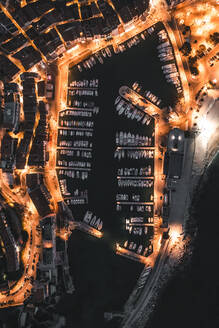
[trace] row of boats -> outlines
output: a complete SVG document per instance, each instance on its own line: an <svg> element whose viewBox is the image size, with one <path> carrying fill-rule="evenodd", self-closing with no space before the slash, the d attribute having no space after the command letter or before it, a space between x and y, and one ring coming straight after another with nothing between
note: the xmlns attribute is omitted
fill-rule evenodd
<svg viewBox="0 0 219 328"><path fill-rule="evenodd" d="M148 34L152 34L154 31L154 27L152 26L140 34L133 37L125 42L115 46L114 48L111 46L104 48L97 52L81 63L76 65L78 69L81 73L82 72L84 68L85 70L90 69L98 63L103 64L104 62L104 58L111 57L112 55L112 50L116 54L120 53L118 52L123 52L127 50L127 48L130 48L139 44L142 38L144 41Z"/></svg>
<svg viewBox="0 0 219 328"><path fill-rule="evenodd" d="M58 144L60 148L61 147L73 147L82 148L83 151L83 148L92 148L92 142L91 142L87 140L60 140Z"/></svg>
<svg viewBox="0 0 219 328"><path fill-rule="evenodd" d="M152 137L139 135L139 134L136 135L129 132L118 131L120 132L116 132L116 145L119 146L153 146L154 144L153 135Z"/></svg>
<svg viewBox="0 0 219 328"><path fill-rule="evenodd" d="M153 244L150 242L146 247L142 244L141 244L137 246L137 243L133 241L127 240L124 243L124 248L128 249L132 251L134 251L138 254L146 257L153 253Z"/></svg>
<svg viewBox="0 0 219 328"><path fill-rule="evenodd" d="M88 211L87 210L84 216L83 221L83 222L87 224L96 229L101 230L103 226L103 222L100 218L96 218L98 217L92 213L94 212Z"/></svg>
<svg viewBox="0 0 219 328"><path fill-rule="evenodd" d="M94 109L95 107L95 102L93 101L87 101L75 99L71 99L72 107L81 108L85 108Z"/></svg>
<svg viewBox="0 0 219 328"><path fill-rule="evenodd" d="M129 176L133 176L135 177L137 176L142 177L151 176L152 174L152 166L150 165L148 165L145 167L138 168L134 167L129 168L125 167L119 168L117 170L117 177Z"/></svg>
<svg viewBox="0 0 219 328"><path fill-rule="evenodd" d="M144 269L137 283L137 288L140 289L144 287L146 283L146 281L147 281L152 269L152 267L148 266L150 267L144 268Z"/></svg>
<svg viewBox="0 0 219 328"><path fill-rule="evenodd" d="M114 51L116 54L120 52L122 53L123 52L127 50L127 48L130 48L139 44L141 40L141 39L145 40L148 34L147 30L146 30L142 32L142 33L135 36L125 42L120 44L116 46L115 45Z"/></svg>
<svg viewBox="0 0 219 328"><path fill-rule="evenodd" d="M73 205L87 205L88 203L88 198L82 197L78 198L80 197L68 197L70 198L66 198L65 201L65 202L68 206Z"/></svg>
<svg viewBox="0 0 219 328"><path fill-rule="evenodd" d="M152 233L149 233L149 227L151 231L152 230L154 230L153 229L153 227L144 226L146 227L140 226L136 226L130 225L127 230L128 230L129 234L138 235L142 236L140 235L144 234L142 235L148 235L149 238L153 238L153 232L153 231L152 232Z"/></svg>
<svg viewBox="0 0 219 328"><path fill-rule="evenodd" d="M99 79L90 78L92 79L75 80L70 83L69 92L69 107L59 112L58 146L57 153L57 171L62 195L68 205L79 206L88 204L88 180L92 165L92 157L94 120L93 116L99 113L99 107L94 99L88 100L87 96L93 97L98 95ZM76 213L76 219L80 221L82 213L79 212L84 209L80 207Z"/></svg>
<svg viewBox="0 0 219 328"><path fill-rule="evenodd" d="M144 180L138 179L130 179L126 178L128 179L118 179L117 182L118 187L121 188L121 187L124 188L152 188L154 184L154 180L152 179L142 179Z"/></svg>
<svg viewBox="0 0 219 328"><path fill-rule="evenodd" d="M153 217L149 217L147 218L140 216L142 217L132 217L128 219L126 219L126 225L134 224L138 224L139 225L147 223L153 223L154 221ZM149 205L148 207L150 207L150 213L151 211L151 207L153 207Z"/></svg>
<svg viewBox="0 0 219 328"><path fill-rule="evenodd" d="M68 89L68 92L69 96L98 96L98 90L88 89L76 88L78 89L74 88L76 89Z"/></svg>
<svg viewBox="0 0 219 328"><path fill-rule="evenodd" d="M161 67L167 81L168 82L174 84L175 84L178 94L182 92L182 88L181 85L178 71L176 67L175 63L171 63L164 65Z"/></svg>
<svg viewBox="0 0 219 328"><path fill-rule="evenodd" d="M83 190L79 190L77 187L74 191L69 192L67 185L67 179L65 178L61 178L59 179L60 189L62 194L65 199L66 204L69 205L84 205L88 204L88 191L87 189ZM71 177L75 179L78 179L85 180L89 177L87 177L87 172L75 171L71 171L71 172L68 170L66 177ZM62 173L60 169L59 171L60 176L63 176L63 171ZM71 174L72 174L72 176L68 175ZM66 171L64 170L63 170L64 172Z"/></svg>
<svg viewBox="0 0 219 328"><path fill-rule="evenodd" d="M72 195L66 198L65 201L67 205L83 205L88 204L88 191L87 189L83 190L79 190L77 187L72 193Z"/></svg>
<svg viewBox="0 0 219 328"><path fill-rule="evenodd" d="M130 39L124 43L117 45L114 49L114 51L117 55L120 51L121 53L127 50L126 46L127 47L130 48L139 44L140 43L140 39L136 34L136 36ZM145 39L143 32L142 34Z"/></svg>
<svg viewBox="0 0 219 328"><path fill-rule="evenodd" d="M110 47L106 47L97 52L93 55L91 56L80 64L77 65L78 70L81 72L82 72L83 68L87 70L88 69L90 69L98 63L103 64L104 62L104 58L111 57L112 55L112 51L111 53Z"/></svg>
<svg viewBox="0 0 219 328"><path fill-rule="evenodd" d="M90 159L92 158L92 151L85 150L81 149L77 150L62 149L58 150L60 156L64 155L62 156L73 157L71 158L75 157Z"/></svg>
<svg viewBox="0 0 219 328"><path fill-rule="evenodd" d="M118 45L114 48L111 46L106 47L97 52L81 63L77 65L78 71L82 72L84 67L84 69L89 69L91 68L98 63L103 64L104 62L104 58L111 57L112 55L112 50L116 54L120 52L124 52L127 48L130 48L139 44L141 40L145 40L146 37L154 32L155 29L152 25L151 27L147 29L139 34L131 38L125 42Z"/></svg>
<svg viewBox="0 0 219 328"><path fill-rule="evenodd" d="M86 172L82 171L82 172L78 170L79 171L70 170L72 171L67 173L69 174L65 176L68 178L71 178L81 180L83 181L88 179L88 172ZM72 196L73 198L72 193L68 190L67 183L67 179L65 178L60 178L59 181L60 189L63 197L65 197ZM78 197L75 199L73 204L75 205L78 204L78 205L83 203L84 202L83 199L87 199L88 198L86 194L86 197ZM75 200L78 199L78 202ZM68 171L70 171L69 169Z"/></svg>
<svg viewBox="0 0 219 328"><path fill-rule="evenodd" d="M152 118L147 114L136 108L135 106L128 102L123 99L119 96L120 97L117 97L115 102L116 108L117 113L118 111L118 115L122 115L133 120L133 119L139 122L143 125L149 125L151 122Z"/></svg>
<svg viewBox="0 0 219 328"><path fill-rule="evenodd" d="M163 72L168 83L171 83L175 85L178 94L182 92L182 89L180 80L179 73L175 64L175 59L172 46L170 42L169 38L165 30L161 30L158 34L159 35L159 39L161 43L157 46L158 52L158 56L161 62L168 62L168 64L163 65L162 68Z"/></svg>
<svg viewBox="0 0 219 328"><path fill-rule="evenodd" d="M151 91L146 90L144 91L143 92L142 87L138 82L134 82L132 86L132 89L144 97L151 102L157 106L159 106L162 100L158 97L154 95Z"/></svg>
<svg viewBox="0 0 219 328"><path fill-rule="evenodd" d="M76 170L70 170L60 169L59 168L58 173L61 176L65 176L69 178L84 180L88 179L89 173L88 175L88 171Z"/></svg>
<svg viewBox="0 0 219 328"><path fill-rule="evenodd" d="M114 158L123 159L132 159L136 160L141 159L153 159L154 157L154 150L141 150L135 149L131 150L127 149L121 149L117 148L114 153Z"/></svg>
<svg viewBox="0 0 219 328"><path fill-rule="evenodd" d="M71 110L67 110L60 113L60 117L66 117L71 116L76 117L74 116L79 117L85 117L92 118L93 114L93 111L89 111L82 109L84 110L76 109L77 110L72 109Z"/></svg>
<svg viewBox="0 0 219 328"><path fill-rule="evenodd" d="M58 159L57 162L57 167L67 167L76 168L91 169L91 163L86 161L72 161L62 160Z"/></svg>
<svg viewBox="0 0 219 328"><path fill-rule="evenodd" d="M146 190L153 187L154 183L153 179L148 179L146 178L153 175L151 163L143 167L139 167L139 162L136 162L136 167L119 167L117 170L117 186L118 190L126 190L116 194L116 210L120 216L123 215L130 216L134 214L141 214L148 223L146 216L153 217L153 206L144 204L145 200L149 198L153 201L153 196L150 189L148 196ZM154 158L154 150L148 149L138 149L138 147L154 147L154 131L152 136L141 135L123 131L116 131L116 142L117 148L114 153L114 158L119 160L124 159L132 159L137 160ZM124 245L124 247L140 255L144 252L145 256L149 255L149 253L153 251L150 245L150 249L148 251L149 241L144 249L143 243L139 245L140 239L137 241L138 238L142 238L144 236L145 240L149 240L148 233L148 227L144 226L139 226L133 221L131 225L126 229L135 241L127 240ZM119 115L123 115L131 119L135 119L145 125L149 125L152 119L149 115L144 112L119 96L115 101L116 110ZM133 192L132 190L138 190L139 193ZM139 192L140 188L143 192Z"/></svg>
<svg viewBox="0 0 219 328"><path fill-rule="evenodd" d="M161 44L157 46L158 52L158 56L161 62L165 62L169 61L174 60L174 56L172 47L169 40L165 41L167 42L164 42Z"/></svg>
<svg viewBox="0 0 219 328"><path fill-rule="evenodd" d="M140 201L141 203L142 195L143 194L129 193L130 194L124 193L117 193L116 196L116 200L117 204L119 202L123 202L125 201L130 202L128 201L132 202L136 202L137 205ZM151 212L151 209L147 210L150 212Z"/></svg>
<svg viewBox="0 0 219 328"><path fill-rule="evenodd" d="M135 204L128 204L130 203L124 204L120 204L118 201L116 204L116 211L123 213L123 212L126 213L126 217L127 215L127 213L137 215L143 215L147 216L152 214L151 210L150 212L149 209L150 208L154 209L152 205L141 205L137 203Z"/></svg>
<svg viewBox="0 0 219 328"><path fill-rule="evenodd" d="M161 43L168 41L168 37L167 32L163 29L161 30L157 33L159 40L159 42L163 42Z"/></svg>
<svg viewBox="0 0 219 328"><path fill-rule="evenodd" d="M91 138L93 136L93 132L91 131L77 130L65 129L61 129L61 128L58 130L59 136L73 137L71 136L78 137L82 137Z"/></svg>
<svg viewBox="0 0 219 328"><path fill-rule="evenodd" d="M87 80L83 79L85 80L74 80L71 82L70 83L69 87L72 88L76 87L77 88L81 88L79 87L84 88L98 88L99 83L99 79L95 79Z"/></svg>

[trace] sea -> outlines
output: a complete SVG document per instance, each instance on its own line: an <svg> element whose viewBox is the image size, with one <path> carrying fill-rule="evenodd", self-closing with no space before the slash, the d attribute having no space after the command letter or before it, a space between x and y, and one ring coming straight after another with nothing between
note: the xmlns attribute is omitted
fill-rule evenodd
<svg viewBox="0 0 219 328"><path fill-rule="evenodd" d="M219 245L218 241L219 221L219 209L218 205L219 183L219 153L217 153L205 173L205 177L200 179L199 185L193 197L191 212L198 229L194 244L194 250L191 258L191 262L182 270L176 274L167 285L160 298L151 321L145 328L150 328L167 327L171 328L175 327L180 328L186 327L191 328L219 328L219 267L218 263Z"/></svg>

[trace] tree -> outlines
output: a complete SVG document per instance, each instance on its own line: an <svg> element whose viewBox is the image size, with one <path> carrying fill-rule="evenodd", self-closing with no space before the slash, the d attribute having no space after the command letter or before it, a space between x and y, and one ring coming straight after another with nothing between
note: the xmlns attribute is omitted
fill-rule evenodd
<svg viewBox="0 0 219 328"><path fill-rule="evenodd" d="M193 75L197 76L199 73L199 71L197 67L191 66L190 65L190 70L192 74Z"/></svg>
<svg viewBox="0 0 219 328"><path fill-rule="evenodd" d="M192 66L196 65L197 61L198 57L197 59L197 56L192 57L191 55L189 58L189 64Z"/></svg>
<svg viewBox="0 0 219 328"><path fill-rule="evenodd" d="M214 33L210 35L210 41L215 45L217 45L219 42L219 32L214 32Z"/></svg>
<svg viewBox="0 0 219 328"><path fill-rule="evenodd" d="M181 49L180 49L183 54L183 55L188 56L191 52L191 44L190 43L186 41L185 43L184 41L184 43Z"/></svg>

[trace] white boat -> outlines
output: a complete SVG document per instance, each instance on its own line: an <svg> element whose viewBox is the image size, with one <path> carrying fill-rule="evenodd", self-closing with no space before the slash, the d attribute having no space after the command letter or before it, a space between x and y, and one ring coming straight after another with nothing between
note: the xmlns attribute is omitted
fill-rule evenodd
<svg viewBox="0 0 219 328"><path fill-rule="evenodd" d="M87 67L90 68L91 68L91 65L87 59L86 61Z"/></svg>
<svg viewBox="0 0 219 328"><path fill-rule="evenodd" d="M120 115L124 112L125 108L126 107L120 107L120 111L119 109L118 114Z"/></svg>
<svg viewBox="0 0 219 328"><path fill-rule="evenodd" d="M120 100L116 107L116 110L119 111L122 106L123 106L124 102L123 100Z"/></svg>
<svg viewBox="0 0 219 328"><path fill-rule="evenodd" d="M104 57L107 57L107 55L104 49L102 49L101 52Z"/></svg>
<svg viewBox="0 0 219 328"><path fill-rule="evenodd" d="M132 110L131 112L129 108L128 111L125 113L128 118L131 118L132 112Z"/></svg>
<svg viewBox="0 0 219 328"><path fill-rule="evenodd" d="M137 253L137 254L141 254L143 247L141 244L138 248Z"/></svg>
<svg viewBox="0 0 219 328"><path fill-rule="evenodd" d="M120 98L122 97L118 96L115 101L114 103L115 105L122 99Z"/></svg>
<svg viewBox="0 0 219 328"><path fill-rule="evenodd" d="M137 109L136 109L132 112L131 119L133 120L135 118L137 111Z"/></svg>
<svg viewBox="0 0 219 328"><path fill-rule="evenodd" d="M142 121L142 124L146 124L147 120L148 119L146 115L145 116Z"/></svg>
<svg viewBox="0 0 219 328"><path fill-rule="evenodd" d="M82 72L82 68L78 63L77 67L80 72Z"/></svg>
<svg viewBox="0 0 219 328"><path fill-rule="evenodd" d="M104 63L103 59L100 55L96 53L95 55L99 62L102 64Z"/></svg>
<svg viewBox="0 0 219 328"><path fill-rule="evenodd" d="M111 57L112 55L110 50L107 46L106 49L105 49L108 56Z"/></svg>
<svg viewBox="0 0 219 328"><path fill-rule="evenodd" d="M137 89L139 85L138 82L134 82L132 86L132 89L135 90Z"/></svg>
<svg viewBox="0 0 219 328"><path fill-rule="evenodd" d="M96 61L94 57L92 55L91 60L93 63L94 64L96 64Z"/></svg>

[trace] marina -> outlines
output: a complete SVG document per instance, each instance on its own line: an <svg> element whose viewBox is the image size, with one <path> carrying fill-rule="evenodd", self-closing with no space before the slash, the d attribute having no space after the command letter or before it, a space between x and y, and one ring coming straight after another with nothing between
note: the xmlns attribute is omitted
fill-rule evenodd
<svg viewBox="0 0 219 328"><path fill-rule="evenodd" d="M176 98L176 88L166 82L157 53L157 48L159 40L157 33L160 29L158 25L158 31L153 27L134 38L121 45L116 49L110 46L92 55L79 64L69 68L68 84L66 106L59 114L59 125L56 169L59 181L62 180L62 195L71 210L76 221L76 228L69 240L69 253L74 249L72 263L78 262L77 257L84 258L94 279L92 285L98 278L98 286L104 285L107 279L118 280L118 276L109 271L103 278L102 273L104 269L101 264L91 265L88 259L95 252L100 259L104 256L105 267L112 261L117 268L115 272L120 272L123 280L120 285L121 300L126 299L133 287L143 267L142 261L153 253L154 223L154 176L155 142L155 119L145 111L141 105L137 106L121 94L121 87L126 85L132 88L136 80L145 92L144 96L148 98L148 106L160 110L161 106L172 106ZM105 310L121 310L122 303L117 304L115 286L110 283L104 296L105 302ZM81 284L82 269L79 263L77 267L72 267L74 278ZM77 253L78 243L82 243L84 248L82 252ZM157 81L162 81L163 88L157 87ZM133 92L140 91L138 85ZM132 262L131 258L140 262ZM80 294L76 301L80 302ZM87 302L95 302L89 298ZM116 255L122 253L123 257ZM97 236L96 240L91 236Z"/></svg>

